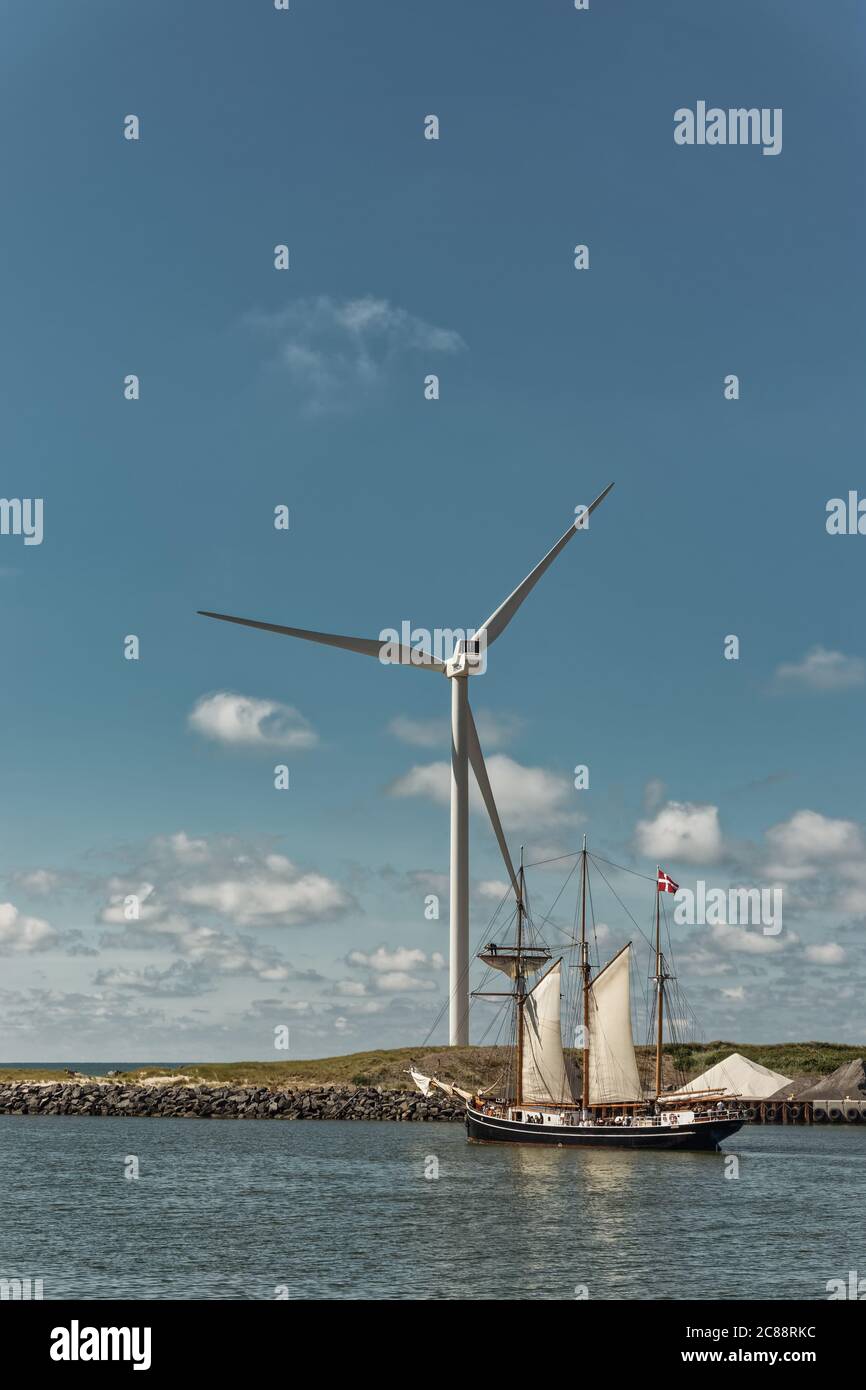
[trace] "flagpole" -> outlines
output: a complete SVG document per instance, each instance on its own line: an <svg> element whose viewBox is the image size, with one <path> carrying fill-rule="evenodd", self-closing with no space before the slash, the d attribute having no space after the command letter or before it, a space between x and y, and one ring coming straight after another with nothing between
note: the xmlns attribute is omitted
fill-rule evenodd
<svg viewBox="0 0 866 1390"><path fill-rule="evenodd" d="M582 977L583 1050L582 1065L582 1107L584 1111L588 1110L590 1093L589 1084L589 1050L590 1046L589 1023L589 988L590 966L588 948L586 937L586 895L587 889L586 834L583 838L582 865L580 954Z"/></svg>
<svg viewBox="0 0 866 1390"><path fill-rule="evenodd" d="M517 1015L517 1047L515 1104L520 1107L523 1102L524 1017L525 989L522 955L524 900L524 880L523 847L521 845L519 875L519 896L517 906L517 953L515 986Z"/></svg>
<svg viewBox="0 0 866 1390"><path fill-rule="evenodd" d="M662 1087L662 1054L664 994L661 952L660 947L660 896L661 868L657 865L656 896L656 970L657 992L657 1030L655 1080L656 1100L660 1097Z"/></svg>

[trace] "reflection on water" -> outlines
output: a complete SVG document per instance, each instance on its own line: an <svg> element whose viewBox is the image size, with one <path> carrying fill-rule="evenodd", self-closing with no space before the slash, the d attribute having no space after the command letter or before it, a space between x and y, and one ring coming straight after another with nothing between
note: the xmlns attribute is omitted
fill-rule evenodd
<svg viewBox="0 0 866 1390"><path fill-rule="evenodd" d="M569 1299L585 1284L591 1299L825 1299L827 1280L866 1267L858 1217L866 1202L866 1127L744 1129L725 1148L739 1158L739 1177L729 1178L725 1155L468 1145L462 1126L335 1122L297 1123L12 1116L0 1118L0 1276L43 1278L46 1298L274 1298L277 1285L288 1285L292 1298ZM124 1158L139 1156L140 1180L124 1179Z"/></svg>

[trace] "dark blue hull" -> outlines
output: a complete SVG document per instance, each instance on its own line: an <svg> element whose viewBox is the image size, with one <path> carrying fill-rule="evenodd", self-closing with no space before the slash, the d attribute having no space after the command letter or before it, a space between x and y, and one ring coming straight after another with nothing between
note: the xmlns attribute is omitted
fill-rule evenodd
<svg viewBox="0 0 866 1390"><path fill-rule="evenodd" d="M676 1127L656 1125L641 1127L606 1125L586 1127L532 1124L483 1114L467 1107L466 1118L467 1133L470 1142L536 1144L559 1147L603 1147L612 1148L691 1151L718 1149L722 1140L731 1136L742 1127L743 1121L739 1119L702 1120Z"/></svg>

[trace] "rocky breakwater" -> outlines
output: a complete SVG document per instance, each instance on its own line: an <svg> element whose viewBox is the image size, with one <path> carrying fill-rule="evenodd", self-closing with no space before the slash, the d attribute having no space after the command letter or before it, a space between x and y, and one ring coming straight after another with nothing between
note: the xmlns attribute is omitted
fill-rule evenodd
<svg viewBox="0 0 866 1390"><path fill-rule="evenodd" d="M25 1115L124 1116L231 1119L413 1121L462 1121L465 1112L462 1103L455 1103L445 1096L426 1098L416 1092L388 1091L377 1088L357 1089L323 1088L293 1091L251 1087L222 1087L210 1085L137 1085L99 1082L63 1083L0 1083L0 1114Z"/></svg>

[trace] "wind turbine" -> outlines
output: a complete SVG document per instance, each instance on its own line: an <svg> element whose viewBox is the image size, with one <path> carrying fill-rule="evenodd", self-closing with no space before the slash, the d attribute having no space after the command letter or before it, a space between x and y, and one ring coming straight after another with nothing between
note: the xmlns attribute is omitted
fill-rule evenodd
<svg viewBox="0 0 866 1390"><path fill-rule="evenodd" d="M374 657L382 662L441 673L451 681L450 889L450 985L449 1036L451 1045L466 1045L469 1041L469 933L469 829L468 768L471 763L516 895L520 897L518 884L494 801L468 696L468 677L484 670L486 649L502 634L529 593L578 530L586 529L589 517L613 488L613 482L586 508L581 510L566 532L470 639L458 641L451 657L446 662L425 650L393 642L323 633L202 610L199 615L294 637Z"/></svg>

